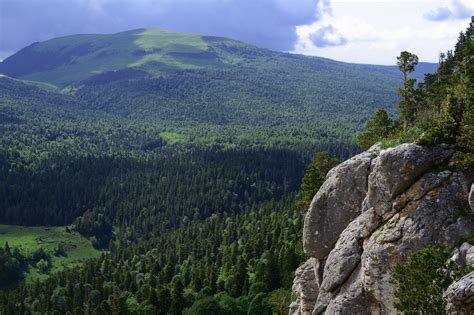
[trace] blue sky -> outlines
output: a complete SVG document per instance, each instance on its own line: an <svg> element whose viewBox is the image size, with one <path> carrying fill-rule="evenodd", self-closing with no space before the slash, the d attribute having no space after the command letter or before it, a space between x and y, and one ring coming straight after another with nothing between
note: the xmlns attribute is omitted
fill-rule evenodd
<svg viewBox="0 0 474 315"><path fill-rule="evenodd" d="M326 57L349 62L383 64L394 64L396 55L402 50L409 50L418 54L422 61L436 62L440 52L452 48L460 31L467 27L471 15L474 15L474 0L310 0L0 0L0 60L5 58L25 46L35 42L66 35L82 33L110 33L139 28L162 27L170 30L193 32L230 37L271 49Z"/></svg>

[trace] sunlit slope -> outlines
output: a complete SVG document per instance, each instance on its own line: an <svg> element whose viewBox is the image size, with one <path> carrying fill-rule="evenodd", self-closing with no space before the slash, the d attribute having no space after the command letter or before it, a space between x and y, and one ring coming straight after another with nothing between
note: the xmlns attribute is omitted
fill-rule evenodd
<svg viewBox="0 0 474 315"><path fill-rule="evenodd" d="M58 38L39 43L35 43L23 49L0 64L0 72L13 77L29 80L47 82L61 86L71 84L101 73L131 68L140 69L153 74L176 69L193 69L208 66L214 66L233 61L228 58L218 56L211 48L210 44L200 35L185 33L178 33L155 29L145 30L141 29L114 34L100 35L77 35ZM225 40L236 45L245 45L236 41Z"/></svg>
<svg viewBox="0 0 474 315"><path fill-rule="evenodd" d="M238 41L226 38L187 33L172 32L159 29L139 29L113 34L92 34L67 36L36 43L24 48L0 63L0 72L9 76L26 80L45 82L61 87L80 84L83 80L105 73L109 76L116 72L115 76L131 78L162 75L182 70L223 69L234 66L247 67L257 70L269 70L276 69L298 76L291 68L300 67L316 71L314 75L328 74L333 75L335 71L343 77L354 75L353 71L361 72L365 75L384 76L388 79L400 79L396 67L359 65L337 62L328 59L275 52ZM434 65L428 63L422 72L434 70Z"/></svg>

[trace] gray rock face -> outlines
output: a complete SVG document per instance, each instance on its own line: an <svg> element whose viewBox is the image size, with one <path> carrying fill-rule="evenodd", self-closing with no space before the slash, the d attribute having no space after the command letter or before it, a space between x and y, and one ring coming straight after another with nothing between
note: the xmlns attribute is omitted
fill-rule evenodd
<svg viewBox="0 0 474 315"><path fill-rule="evenodd" d="M470 206L472 211L474 212L474 183L472 183L470 190L469 196L468 198Z"/></svg>
<svg viewBox="0 0 474 315"><path fill-rule="evenodd" d="M446 313L453 315L468 315L473 314L474 308L474 272L471 272L457 281L450 285L446 291L444 292L443 297L447 303L446 308Z"/></svg>
<svg viewBox="0 0 474 315"><path fill-rule="evenodd" d="M466 242L465 242L458 248L456 248L450 260L454 262L462 268L470 267L474 267L474 246Z"/></svg>
<svg viewBox="0 0 474 315"><path fill-rule="evenodd" d="M432 148L423 147L413 144L403 144L397 147L382 151L379 156L375 161L375 165L369 177L369 186L367 194L367 198L364 205L367 209L374 208L378 214L384 217L390 216L391 204L393 199L404 191L410 186L423 174L432 167L445 161L454 153L453 149L447 146L439 146Z"/></svg>
<svg viewBox="0 0 474 315"><path fill-rule="evenodd" d="M394 287L390 280L391 272L396 263L403 260L419 249L439 243L451 246L458 240L467 236L474 227L474 212L460 217L456 209L459 204L458 195L468 196L467 188L473 180L465 174L448 171L431 172L434 166L448 162L453 152L448 146L426 148L411 144L406 144L383 151L377 157L370 153L363 153L333 169L328 175L327 179L313 200L305 220L304 241L306 253L315 258L326 260L319 284L313 314L397 314L395 307ZM466 245L462 253L462 259L468 264L469 250ZM325 236L326 231L332 232Z"/></svg>
<svg viewBox="0 0 474 315"><path fill-rule="evenodd" d="M342 163L331 170L328 174L325 182L313 199L306 215L303 236L304 247L305 251L309 256L321 259L327 256L335 243L342 230L355 218L361 213L361 204L367 192L367 185L368 175L370 171L371 160L376 156L372 153L364 152Z"/></svg>
<svg viewBox="0 0 474 315"><path fill-rule="evenodd" d="M315 268L317 268L317 262L315 258L310 258L301 266L295 271L295 277L292 288L292 302L290 306L290 315L308 315L312 313L318 294L318 284L316 278L316 273Z"/></svg>

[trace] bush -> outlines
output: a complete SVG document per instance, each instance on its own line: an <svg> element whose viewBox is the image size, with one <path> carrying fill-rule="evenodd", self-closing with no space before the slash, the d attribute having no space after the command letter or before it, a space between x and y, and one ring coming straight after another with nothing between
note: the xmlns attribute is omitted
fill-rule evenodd
<svg viewBox="0 0 474 315"><path fill-rule="evenodd" d="M41 259L36 265L40 272L44 273L48 273L49 269L50 269L50 265L49 261L42 259Z"/></svg>
<svg viewBox="0 0 474 315"><path fill-rule="evenodd" d="M427 247L412 254L406 262L397 264L392 274L392 281L396 286L395 296L399 300L394 304L398 310L406 314L444 314L445 303L441 296L449 285L466 273L466 271L462 270L453 262L448 262L451 253L445 248L441 246Z"/></svg>
<svg viewBox="0 0 474 315"><path fill-rule="evenodd" d="M303 197L300 201L298 205L302 207L307 208L315 194L316 194L321 186L324 182L327 174L333 167L337 166L340 162L337 158L331 157L328 153L324 151L316 154L312 162L308 166L304 175L301 186L302 190Z"/></svg>
<svg viewBox="0 0 474 315"><path fill-rule="evenodd" d="M50 261L50 255L45 252L43 248L39 248L32 254L32 258L35 263L37 263L42 260L44 260L48 262Z"/></svg>
<svg viewBox="0 0 474 315"><path fill-rule="evenodd" d="M63 256L61 257L66 257L67 255L67 253L65 247L63 243L59 243L54 249L54 255L58 257Z"/></svg>
<svg viewBox="0 0 474 315"><path fill-rule="evenodd" d="M281 315L288 313L288 306L290 305L291 301L291 292L292 291L281 288L276 290L271 293L269 298L268 303L272 308L272 313L275 314L283 314Z"/></svg>

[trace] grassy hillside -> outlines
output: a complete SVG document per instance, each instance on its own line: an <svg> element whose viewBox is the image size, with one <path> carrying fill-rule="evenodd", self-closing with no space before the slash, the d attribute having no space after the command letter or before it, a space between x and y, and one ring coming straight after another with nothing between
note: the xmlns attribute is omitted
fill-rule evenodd
<svg viewBox="0 0 474 315"><path fill-rule="evenodd" d="M41 247L51 258L51 267L48 273L52 273L62 270L66 267L71 267L83 263L86 259L99 257L102 252L93 248L90 241L76 232L71 231L67 233L64 226L58 227L30 227L0 224L0 243L2 246L7 242L11 248L17 248L24 256L29 257L37 250ZM25 276L26 282L31 282L37 279L46 279L49 275L39 271L35 266L30 266ZM54 254L59 245L64 249L64 254L60 255Z"/></svg>
<svg viewBox="0 0 474 315"><path fill-rule="evenodd" d="M304 65L321 70L336 70L340 67L362 72L367 75L385 75L394 78L397 74L396 67L359 65L335 62L327 59L274 52L231 39L187 33L179 33L156 29L139 29L113 34L93 34L68 36L31 44L0 63L0 73L27 80L46 82L62 87L80 82L99 74L134 69L136 74L156 76L181 70L198 69L224 69L230 66L250 67L255 69L284 68L286 72L292 69L285 63ZM436 67L432 64L426 64L420 73L432 72ZM350 71L344 75L351 75Z"/></svg>
<svg viewBox="0 0 474 315"><path fill-rule="evenodd" d="M62 37L39 43L35 43L23 49L0 64L0 72L10 76L30 80L47 82L62 86L72 84L98 74L130 68L142 70L150 74L158 74L174 70L193 69L207 67L221 67L228 64L236 64L247 59L239 56L239 50L254 51L256 57L271 56L271 52L236 41L222 38L203 36L195 34L171 32L157 29L140 29L115 34L103 35L78 35Z"/></svg>
<svg viewBox="0 0 474 315"><path fill-rule="evenodd" d="M123 69L129 67L139 67L152 61L153 65L152 73L169 68L195 68L198 60L185 61L180 54L199 54L208 50L208 46L199 35L180 33L175 33L159 30L135 30L122 33L107 35L77 35L58 38L41 43L35 43L21 50L16 54L2 62L0 66L1 72L11 76L29 80L47 82L62 86L80 81L96 74Z"/></svg>

